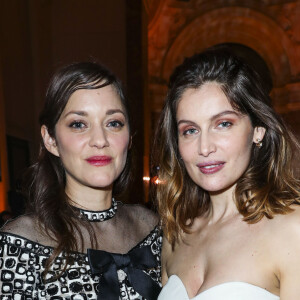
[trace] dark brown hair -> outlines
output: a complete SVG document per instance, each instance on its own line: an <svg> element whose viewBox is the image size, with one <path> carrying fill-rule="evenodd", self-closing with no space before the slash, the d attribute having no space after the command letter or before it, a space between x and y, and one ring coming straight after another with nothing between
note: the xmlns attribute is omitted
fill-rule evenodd
<svg viewBox="0 0 300 300"><path fill-rule="evenodd" d="M273 218L275 214L284 214L291 211L290 205L295 203L300 204L300 197L299 182L293 174L292 161L294 150L299 151L299 145L296 139L279 116L275 112L271 106L271 102L262 80L256 72L240 58L231 53L226 47L214 47L192 57L186 58L182 65L178 66L171 76L165 105L160 118L155 141L154 165L159 167L158 175L163 184L158 185L157 192L158 209L161 217L166 237L173 245L178 239L182 231L188 233L194 219L208 211L210 207L210 198L208 193L193 182L187 173L183 162L180 158L178 148L178 137L176 117L177 106L184 92L188 89L197 89L208 82L217 82L234 109L241 113L249 116L253 127L264 127L266 131L261 149L253 145L249 166L242 177L238 180L235 192L235 200L238 209L248 223L256 223L264 217Z"/></svg>
<svg viewBox="0 0 300 300"><path fill-rule="evenodd" d="M39 156L37 162L31 167L26 175L25 185L24 186L28 201L28 211L33 213L37 217L40 228L46 235L57 242L57 246L54 250L52 257L48 261L46 267L46 273L51 264L60 252L64 251L68 254L72 251L82 251L83 247L83 238L82 233L79 228L79 224L84 225L91 234L92 245L96 246L97 242L94 232L88 222L79 218L78 211L70 205L71 201L65 193L65 171L60 158L50 153L45 146L41 138ZM121 84L117 78L108 70L99 64L92 62L81 62L66 66L58 70L54 75L50 82L46 95L46 100L39 119L40 125L45 125L50 135L55 138L55 127L71 95L76 91L82 89L97 89L112 85L120 98L122 104L126 111L128 122L130 124L128 105L124 96ZM130 166L131 154L129 150L125 167L113 186L113 196L117 196L127 187L131 177ZM81 249L78 249L79 245L81 245Z"/></svg>

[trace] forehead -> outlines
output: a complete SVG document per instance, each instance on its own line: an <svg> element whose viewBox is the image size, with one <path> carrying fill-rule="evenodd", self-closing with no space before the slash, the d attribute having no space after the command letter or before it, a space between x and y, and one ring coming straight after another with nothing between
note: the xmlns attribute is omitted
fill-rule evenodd
<svg viewBox="0 0 300 300"><path fill-rule="evenodd" d="M68 101L64 110L74 109L74 108L78 109L86 107L101 107L109 109L116 108L120 109L125 110L122 103L121 99L114 86L109 85L104 87L96 89L80 89L74 92L70 97Z"/></svg>
<svg viewBox="0 0 300 300"><path fill-rule="evenodd" d="M216 114L222 111L230 110L234 110L234 109L218 83L213 82L209 82L196 89L192 88L185 90L178 104L177 109L177 117L183 114L196 115L207 115Z"/></svg>

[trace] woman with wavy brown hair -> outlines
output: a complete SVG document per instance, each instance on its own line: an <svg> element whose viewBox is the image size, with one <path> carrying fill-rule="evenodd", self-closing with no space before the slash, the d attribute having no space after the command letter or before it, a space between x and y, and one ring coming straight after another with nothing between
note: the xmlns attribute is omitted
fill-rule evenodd
<svg viewBox="0 0 300 300"><path fill-rule="evenodd" d="M109 70L94 62L84 62L70 65L57 71L51 81L47 92L45 105L40 116L41 135L42 137L38 161L30 168L25 182L28 202L28 213L6 224L0 231L0 289L1 299L114 299L156 299L160 289L160 259L161 235L157 215L140 205L126 205L117 200L120 194L127 189L130 178L131 135L128 105L122 91L121 84Z"/></svg>
<svg viewBox="0 0 300 300"><path fill-rule="evenodd" d="M299 181L293 174L293 155L299 152L299 144L291 132L271 106L271 101L259 75L240 58L231 53L227 47L214 47L187 59L171 75L167 97L158 128L155 145L156 159L155 166L159 166L158 175L161 183L157 188L158 209L161 216L165 236L163 241L162 262L162 279L164 287L158 299L233 300L271 300L275 299L292 300L300 298L300 188Z"/></svg>

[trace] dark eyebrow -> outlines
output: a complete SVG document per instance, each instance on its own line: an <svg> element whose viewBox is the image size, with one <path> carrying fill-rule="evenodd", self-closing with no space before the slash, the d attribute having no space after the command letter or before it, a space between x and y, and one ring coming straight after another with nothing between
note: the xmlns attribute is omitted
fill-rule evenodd
<svg viewBox="0 0 300 300"><path fill-rule="evenodd" d="M80 116L87 116L88 114L84 111L71 111L69 112L63 116L66 117L69 115L74 114ZM109 109L106 113L106 115L112 115L116 113L120 113L124 115L126 117L125 113L120 109Z"/></svg>
<svg viewBox="0 0 300 300"><path fill-rule="evenodd" d="M66 117L69 115L73 114L81 116L87 116L87 113L83 111L71 111L67 113L63 116Z"/></svg>
<svg viewBox="0 0 300 300"><path fill-rule="evenodd" d="M238 117L241 117L241 113L238 112L233 110L226 110L228 111L224 111L219 113L215 115L210 118L212 120L214 120L225 115L232 114L233 114Z"/></svg>
<svg viewBox="0 0 300 300"><path fill-rule="evenodd" d="M111 115L116 113L120 113L124 115L126 117L125 113L120 109L111 109L107 111L106 114L107 115Z"/></svg>
<svg viewBox="0 0 300 300"><path fill-rule="evenodd" d="M216 119L225 115L232 114L236 115L238 117L242 116L240 115L242 114L236 111L231 110L227 110L225 111L224 111L212 116L210 119L212 121ZM197 124L192 121L188 120L179 120L181 121L177 122L177 126L178 126L183 123L187 123L196 125Z"/></svg>

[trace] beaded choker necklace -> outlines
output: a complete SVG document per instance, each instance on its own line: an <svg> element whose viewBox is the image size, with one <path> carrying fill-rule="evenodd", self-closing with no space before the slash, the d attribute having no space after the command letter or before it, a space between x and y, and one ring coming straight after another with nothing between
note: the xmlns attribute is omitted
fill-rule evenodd
<svg viewBox="0 0 300 300"><path fill-rule="evenodd" d="M109 209L102 211L92 211L81 209L79 208L81 218L84 218L91 222L100 222L105 221L114 217L116 213L117 209L117 200L116 202L114 198L112 198L112 205Z"/></svg>

